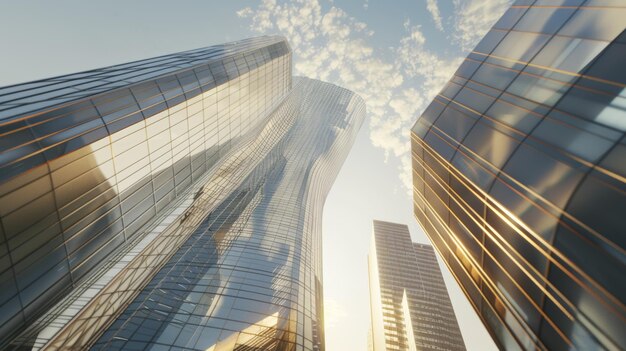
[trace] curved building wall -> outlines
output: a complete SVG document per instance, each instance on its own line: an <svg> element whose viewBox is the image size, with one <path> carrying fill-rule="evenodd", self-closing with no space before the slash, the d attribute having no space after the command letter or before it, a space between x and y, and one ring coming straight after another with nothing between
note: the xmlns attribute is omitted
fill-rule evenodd
<svg viewBox="0 0 626 351"><path fill-rule="evenodd" d="M55 302L78 286L96 266L104 262L118 249L143 236L148 228L209 171L215 168L230 150L254 135L291 88L291 53L286 41L278 37L261 37L223 45L181 53L85 72L2 88L0 96L0 348L25 326L30 325Z"/></svg>
<svg viewBox="0 0 626 351"><path fill-rule="evenodd" d="M324 200L365 116L364 102L350 91L322 82L302 78L295 80L292 92L271 117L257 139L260 145L244 145L232 155L234 159L249 157L244 163L253 162L252 169L244 167L222 167L234 171L228 178L244 176L244 181L213 210L200 215L200 223L185 242L96 341L92 348L100 350L136 348L146 349L172 346L188 350L236 350L241 349L284 350L319 350L324 348L321 270L321 214ZM89 327L61 337L51 344L55 349L73 346L73 336L91 332ZM99 315L80 315L78 321L99 320ZM205 197L213 197L209 187Z"/></svg>
<svg viewBox="0 0 626 351"><path fill-rule="evenodd" d="M509 350L626 349L626 280L624 275L626 224L623 218L626 213L626 111L626 70L622 62L626 56L626 6L620 1L563 1L558 4L531 0L515 2L468 56L449 82L412 127L412 147L415 215L500 347Z"/></svg>

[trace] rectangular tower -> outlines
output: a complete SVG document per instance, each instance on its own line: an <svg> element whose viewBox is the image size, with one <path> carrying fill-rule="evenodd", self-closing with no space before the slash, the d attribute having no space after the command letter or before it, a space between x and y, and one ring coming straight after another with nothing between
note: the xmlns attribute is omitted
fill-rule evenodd
<svg viewBox="0 0 626 351"><path fill-rule="evenodd" d="M571 350L626 349L626 284L624 263L626 259L626 139L626 97L624 93L626 85L626 3L622 1L515 1L467 58L412 128L412 148L415 216L441 255L500 348L508 350Z"/></svg>
<svg viewBox="0 0 626 351"><path fill-rule="evenodd" d="M324 349L321 253L321 220L323 202L366 114L363 100L354 93L328 83L291 76L291 50L283 37L259 37L0 89L0 230L0 349L115 349L169 347L190 350L262 349L267 350L317 350Z"/></svg>
<svg viewBox="0 0 626 351"><path fill-rule="evenodd" d="M374 220L373 238L368 259L369 265L371 317L372 321L372 342L374 351L407 350L441 350L464 351L465 347L453 309L432 247L424 244L412 243L407 225Z"/></svg>

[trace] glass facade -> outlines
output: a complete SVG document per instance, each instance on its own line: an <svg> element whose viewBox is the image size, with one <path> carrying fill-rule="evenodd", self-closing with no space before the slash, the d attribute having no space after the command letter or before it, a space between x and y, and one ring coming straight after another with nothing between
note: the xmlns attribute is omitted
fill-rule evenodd
<svg viewBox="0 0 626 351"><path fill-rule="evenodd" d="M626 4L620 0L517 0L463 62L449 82L412 127L412 149L415 216L444 260L499 346L508 350L626 349L626 279L625 275L626 153L626 67Z"/></svg>
<svg viewBox="0 0 626 351"><path fill-rule="evenodd" d="M329 84L303 78L291 79L291 49L282 37L262 37L85 72L0 89L0 217L2 233L0 240L0 347L12 348L177 349L220 350L241 349L308 350L323 349L321 258L321 217L323 202L365 116L363 101L351 92Z"/></svg>
<svg viewBox="0 0 626 351"><path fill-rule="evenodd" d="M412 242L406 225L375 220L373 237L368 257L369 271L371 322L371 349L377 351L404 350L408 351L427 350L465 351L465 346L432 246Z"/></svg>

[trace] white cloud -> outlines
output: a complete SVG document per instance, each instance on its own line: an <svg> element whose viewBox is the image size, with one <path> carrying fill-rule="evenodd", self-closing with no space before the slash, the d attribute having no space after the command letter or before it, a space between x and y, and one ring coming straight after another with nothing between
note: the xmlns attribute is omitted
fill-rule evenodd
<svg viewBox="0 0 626 351"><path fill-rule="evenodd" d="M468 51L474 48L479 41L500 17L511 4L513 0L454 0L455 14L455 33L452 35L461 47L463 51Z"/></svg>
<svg viewBox="0 0 626 351"><path fill-rule="evenodd" d="M251 17L253 14L253 12L251 8L247 7L245 8L240 10L236 12L239 17Z"/></svg>
<svg viewBox="0 0 626 351"><path fill-rule="evenodd" d="M383 149L387 159L391 157L398 158L400 164L399 175L409 193L411 188L410 149L409 130L419 114L448 81L462 60L458 53L434 52L427 47L429 43L419 26L413 25L407 20L404 24L406 32L394 48L376 49L370 43L373 32L368 26L327 1L323 10L319 0L297 0L278 3L274 0L265 0L255 8L245 8L238 12L239 17L250 19L250 30L262 34L276 33L286 36L292 48L295 74L326 81L345 87L362 96L367 103L370 139L373 145ZM454 0L457 24L453 33L448 33L465 50L481 37L502 12L509 0ZM438 28L443 29L441 16L436 0L427 0L427 6Z"/></svg>
<svg viewBox="0 0 626 351"><path fill-rule="evenodd" d="M426 40L420 29L420 26L411 26L409 21L405 24L408 34L400 40L400 45L397 51L397 56L401 66L407 76L420 77L423 79L422 88L423 95L427 101L431 101L451 77L462 61L462 57L456 56L446 57L428 50L425 46Z"/></svg>
<svg viewBox="0 0 626 351"><path fill-rule="evenodd" d="M441 31L445 30L443 29L442 20L437 2L437 0L426 0L427 5L427 9L430 13L434 22L436 27Z"/></svg>

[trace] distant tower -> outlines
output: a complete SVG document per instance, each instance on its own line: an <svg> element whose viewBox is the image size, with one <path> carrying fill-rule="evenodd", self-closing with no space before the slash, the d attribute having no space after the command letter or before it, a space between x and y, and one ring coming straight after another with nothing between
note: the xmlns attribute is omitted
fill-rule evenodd
<svg viewBox="0 0 626 351"><path fill-rule="evenodd" d="M368 259L369 263L370 300L372 327L372 342L374 351L406 350L441 350L464 351L465 347L453 309L432 247L422 244L412 243L407 225L374 220L373 238Z"/></svg>
<svg viewBox="0 0 626 351"><path fill-rule="evenodd" d="M414 210L416 217L500 348L508 350L573 350L626 349L626 21L626 2L589 0L543 1L519 0L506 12L464 61L449 82L412 127Z"/></svg>

